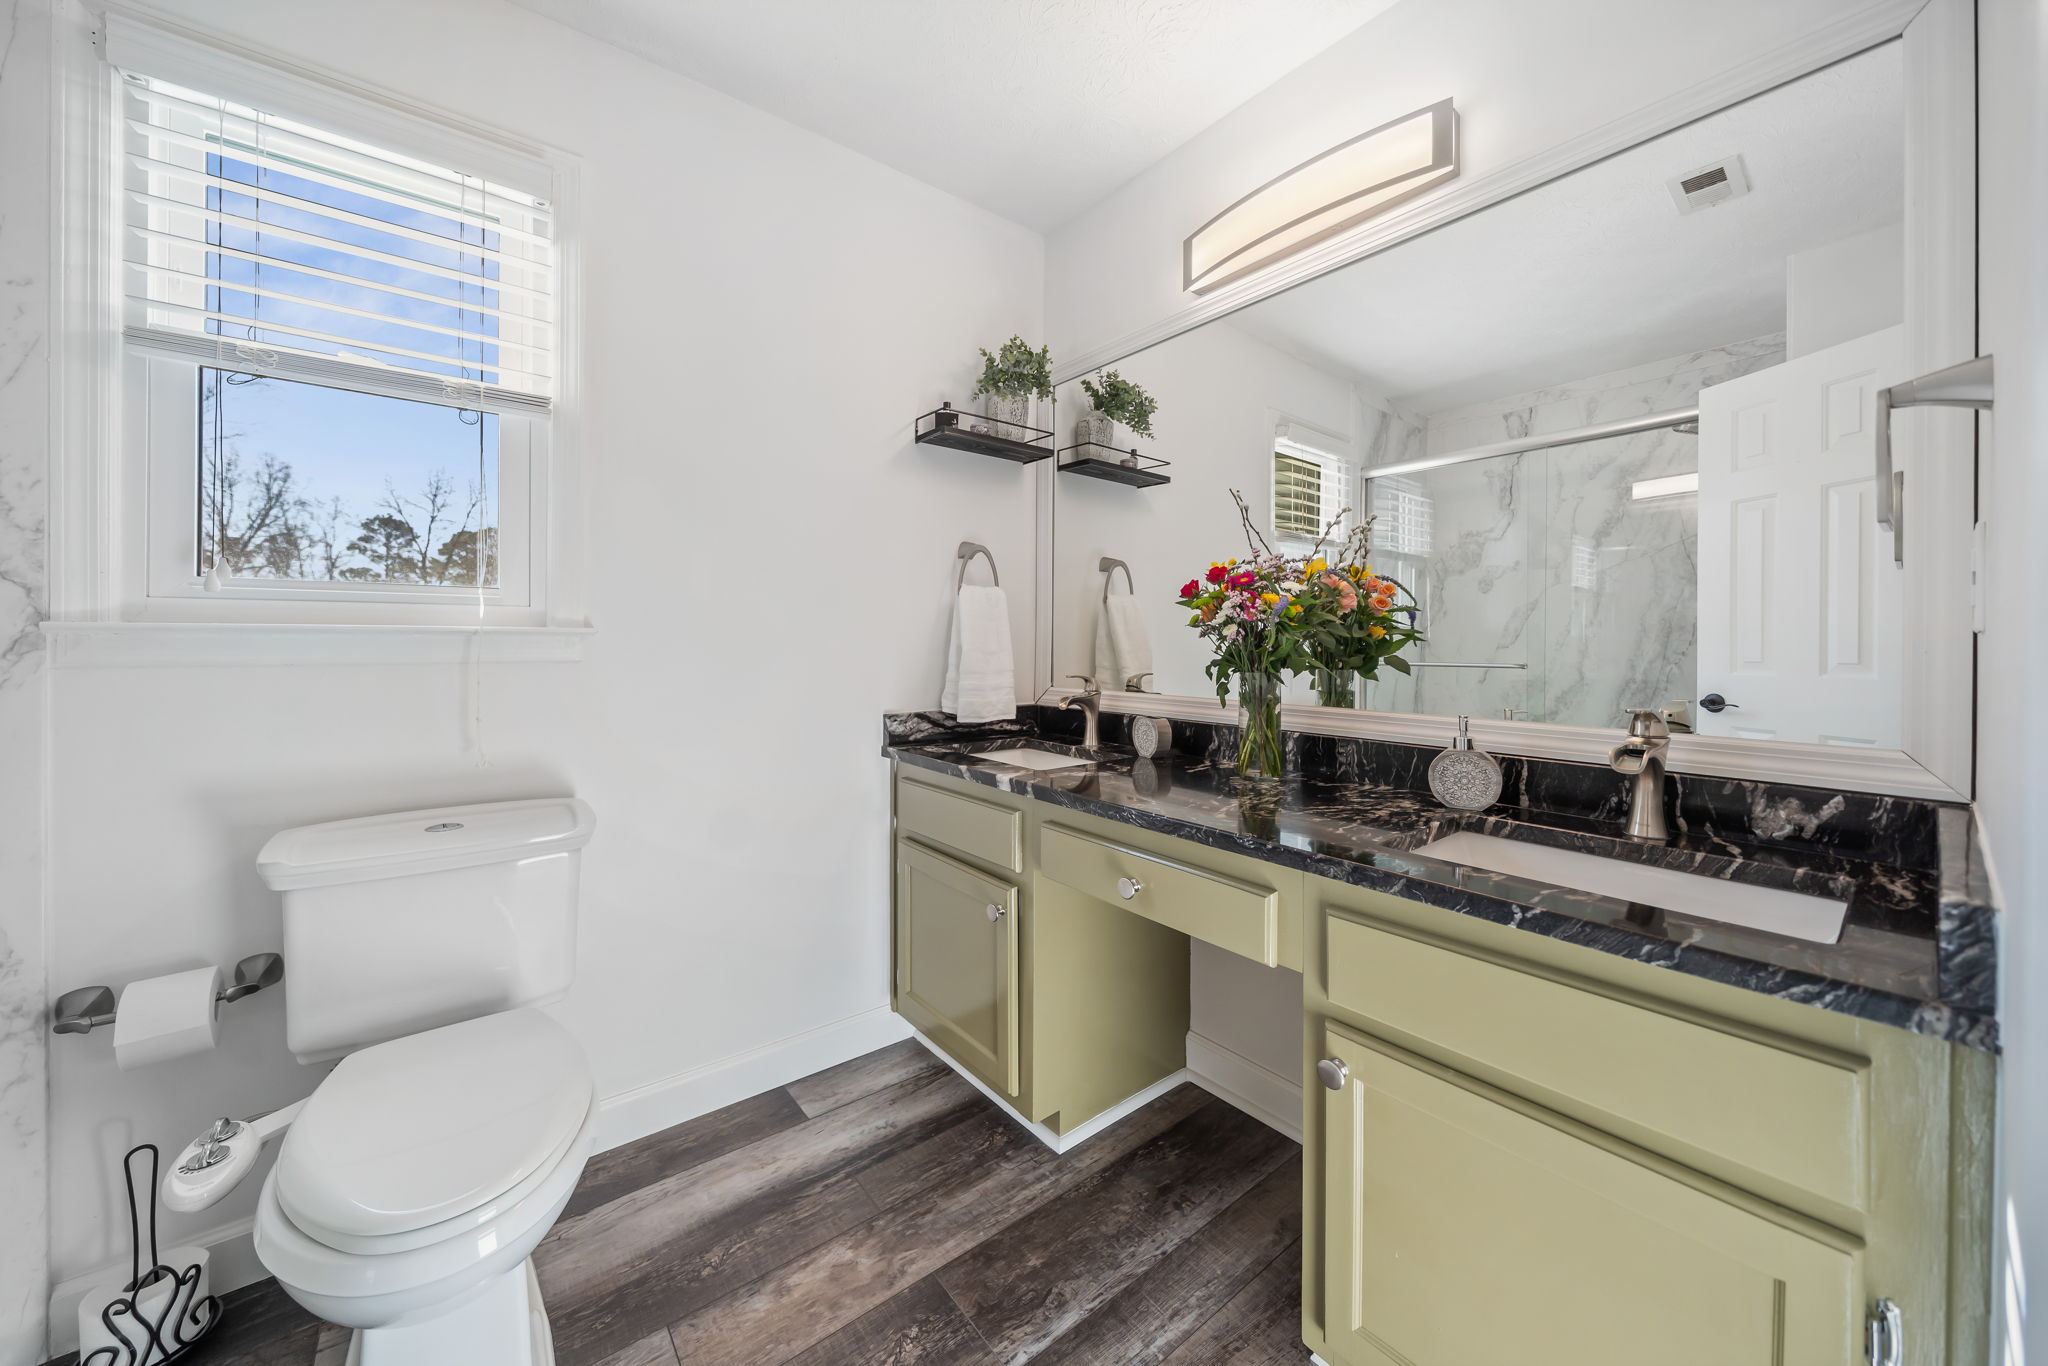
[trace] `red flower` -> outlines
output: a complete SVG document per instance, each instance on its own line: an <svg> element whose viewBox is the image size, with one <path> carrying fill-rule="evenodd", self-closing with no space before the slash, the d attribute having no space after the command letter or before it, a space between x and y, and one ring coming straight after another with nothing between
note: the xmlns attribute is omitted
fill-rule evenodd
<svg viewBox="0 0 2048 1366"><path fill-rule="evenodd" d="M1207 582L1211 584L1221 584L1225 579L1227 572L1225 566L1213 563L1206 573Z"/></svg>
<svg viewBox="0 0 2048 1366"><path fill-rule="evenodd" d="M1180 591L1180 598L1185 599L1191 599L1197 596L1200 590L1200 580L1190 580Z"/></svg>

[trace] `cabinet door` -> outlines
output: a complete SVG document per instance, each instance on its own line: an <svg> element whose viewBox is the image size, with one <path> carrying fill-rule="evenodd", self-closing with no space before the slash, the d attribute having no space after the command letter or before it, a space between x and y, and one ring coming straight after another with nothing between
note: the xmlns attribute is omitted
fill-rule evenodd
<svg viewBox="0 0 2048 1366"><path fill-rule="evenodd" d="M898 1011L957 1061L1005 1096L1019 1094L1017 888L910 842L898 842L896 905L896 982Z"/></svg>
<svg viewBox="0 0 2048 1366"><path fill-rule="evenodd" d="M1325 1095L1325 1288L1327 1355L1339 1366L1760 1366L1846 1366L1860 1355L1861 1268L1855 1240L1785 1212L1768 1218L1764 1206L1483 1084L1337 1026L1327 1026L1324 1053L1349 1068L1342 1089Z"/></svg>

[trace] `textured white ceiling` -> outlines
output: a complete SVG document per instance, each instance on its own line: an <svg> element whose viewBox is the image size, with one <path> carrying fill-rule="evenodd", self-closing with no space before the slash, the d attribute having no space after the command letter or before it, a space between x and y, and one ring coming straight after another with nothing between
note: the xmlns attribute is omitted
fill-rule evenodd
<svg viewBox="0 0 2048 1366"><path fill-rule="evenodd" d="M1358 377L1370 388L1422 414L1527 391L1778 331L1784 327L1786 255L1896 222L1904 208L1900 45L1892 42L1232 315L1229 321L1287 350ZM1664 182L1731 153L1743 156L1754 187L1750 195L1681 217Z"/></svg>
<svg viewBox="0 0 2048 1366"><path fill-rule="evenodd" d="M1393 4L1392 0L513 0L521 5L739 98L1029 227L1047 231L1092 204L1226 113Z"/></svg>

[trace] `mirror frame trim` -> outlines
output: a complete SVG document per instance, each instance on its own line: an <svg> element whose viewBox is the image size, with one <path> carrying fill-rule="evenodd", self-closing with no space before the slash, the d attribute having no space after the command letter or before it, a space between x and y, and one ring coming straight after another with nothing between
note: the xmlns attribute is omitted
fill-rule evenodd
<svg viewBox="0 0 2048 1366"><path fill-rule="evenodd" d="M1906 130L1906 180L1933 187L1931 211L1916 217L1908 200L1907 228L1927 233L1938 258L1956 264L1956 243L1968 243L1969 280L1958 267L1942 277L1908 268L1909 343L1920 369L1936 368L1975 355L1975 18L1972 0L1886 0L1518 164L1453 188L1223 288L1137 332L1088 351L1054 371L1054 384L1064 384L1218 318L1895 38L1906 41L1907 89L1929 112ZM1954 624L1957 648L1906 651L1903 733L1913 752L1697 735L1674 735L1668 764L1673 771L1947 801L1969 801L1974 778L1974 647L1967 575L1923 590L1925 601L1908 606ZM1621 730L1474 718L1474 742L1497 753L1603 765ZM1287 705L1281 711L1286 729L1431 747L1448 744L1451 719L1432 715ZM1053 686L1054 520L1050 490L1041 491L1038 630L1043 702L1058 704L1071 690ZM1952 460L1920 472L1923 486L1921 527L1973 516L1974 461ZM1234 714L1207 696L1103 693L1105 711L1234 724ZM1971 414L1932 411L1910 415L1915 446L1936 435L1966 451L1975 445ZM1968 526L1961 537L1943 536L1933 552L1944 563L1969 560Z"/></svg>

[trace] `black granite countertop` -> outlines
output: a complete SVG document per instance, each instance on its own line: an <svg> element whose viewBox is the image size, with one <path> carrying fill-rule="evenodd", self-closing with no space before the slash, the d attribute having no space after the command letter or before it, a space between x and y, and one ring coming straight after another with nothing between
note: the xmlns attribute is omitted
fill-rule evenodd
<svg viewBox="0 0 2048 1366"><path fill-rule="evenodd" d="M1425 792L1338 775L1388 767L1388 754L1299 765L1306 775L1281 782L1246 782L1210 753L1227 753L1228 727L1211 736L1178 734L1176 751L1149 760L1110 745L1091 753L1062 742L1065 718L1047 716L1044 735L1032 708L1021 723L964 731L926 713L889 717L884 751L899 763L1550 937L1659 967L1996 1052L1994 923L1973 849L1968 808L1885 798L1862 801L1864 831L1840 823L1849 801L1793 788L1747 793L1760 839L1740 840L1680 808L1669 843L1649 846L1623 838L1614 819L1529 806L1529 794L1558 782L1517 769L1504 803L1478 815L1447 810ZM1838 943L1823 944L1701 919L1417 854L1419 845L1460 830L1576 849L1718 878L1847 900L1847 918ZM1087 767L1035 771L977 757L970 751L1011 736L1037 747L1093 758ZM1585 769L1589 766L1509 759L1524 768ZM1350 741L1384 752L1409 748ZM1413 770L1398 753L1392 767Z"/></svg>

